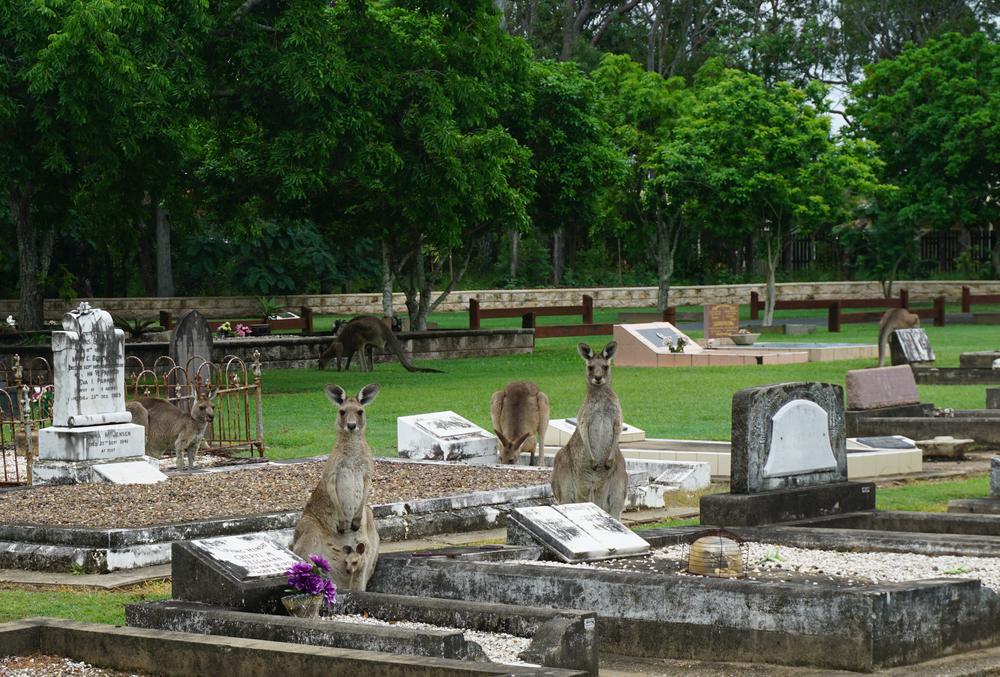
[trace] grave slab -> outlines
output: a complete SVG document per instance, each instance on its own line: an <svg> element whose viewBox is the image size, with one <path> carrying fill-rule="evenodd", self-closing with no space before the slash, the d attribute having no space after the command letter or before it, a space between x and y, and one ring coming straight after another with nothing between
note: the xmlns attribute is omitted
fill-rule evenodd
<svg viewBox="0 0 1000 677"><path fill-rule="evenodd" d="M901 435L890 435L886 436L878 436L868 437L848 438L848 452L852 451L852 445L859 450L886 449L913 449L917 446L914 441Z"/></svg>
<svg viewBox="0 0 1000 677"><path fill-rule="evenodd" d="M704 338L714 338L727 337L738 332L739 328L739 306L735 304L710 304L703 307L703 316Z"/></svg>
<svg viewBox="0 0 1000 677"><path fill-rule="evenodd" d="M912 370L909 366L898 366L867 369L851 370L846 373L847 408L851 410L867 410L887 407L919 404L920 400Z"/></svg>
<svg viewBox="0 0 1000 677"><path fill-rule="evenodd" d="M937 436L930 439L917 440L917 444L922 450L924 456L938 456L954 458L964 458L965 453L976 440L968 438L956 438L952 436Z"/></svg>
<svg viewBox="0 0 1000 677"><path fill-rule="evenodd" d="M993 368L997 360L1000 360L1000 350L994 350L992 351L978 351L961 353L959 364L960 368L966 368L989 369Z"/></svg>
<svg viewBox="0 0 1000 677"><path fill-rule="evenodd" d="M414 459L453 461L475 464L497 464L499 460L495 436L472 422L451 411L397 417L397 448L400 457Z"/></svg>
<svg viewBox="0 0 1000 677"><path fill-rule="evenodd" d="M1000 387L992 387L986 389L986 409L1000 409Z"/></svg>
<svg viewBox="0 0 1000 677"><path fill-rule="evenodd" d="M286 583L284 572L295 563L303 561L299 556L265 535L252 534L187 541L177 541L172 544L172 595L174 599L206 603L245 611L264 612L276 612L280 607L280 599Z"/></svg>
<svg viewBox="0 0 1000 677"><path fill-rule="evenodd" d="M920 328L911 328L909 329L898 329L892 332L889 338L889 346L892 365L905 365L928 366L932 365L936 359L928 337L924 329Z"/></svg>
<svg viewBox="0 0 1000 677"><path fill-rule="evenodd" d="M700 490L709 486L711 482L710 464L703 462L689 462L676 461L667 463L668 468L655 478L655 483L671 487L683 492L691 492Z"/></svg>
<svg viewBox="0 0 1000 677"><path fill-rule="evenodd" d="M71 462L78 461L101 461L126 457L142 457L145 451L144 429L139 425L129 423L78 428L60 427L50 427L39 430L39 460L54 460Z"/></svg>
<svg viewBox="0 0 1000 677"><path fill-rule="evenodd" d="M1000 456L992 456L991 461L989 496L995 498L1000 498Z"/></svg>
<svg viewBox="0 0 1000 677"><path fill-rule="evenodd" d="M149 463L142 461L132 461L116 463L105 463L94 466L94 472L112 484L153 484L167 480L167 476L159 470L158 463Z"/></svg>
<svg viewBox="0 0 1000 677"><path fill-rule="evenodd" d="M581 503L549 506L538 506L514 509L508 517L508 542L529 545L540 544L550 553L565 562L583 562L647 554L650 546L647 542L592 503Z"/></svg>
<svg viewBox="0 0 1000 677"><path fill-rule="evenodd" d="M562 446L566 444L576 429L576 418L566 418L564 419L551 419L545 436L545 445L550 446ZM623 423L619 439L620 443L640 442L646 439L645 431L627 423Z"/></svg>

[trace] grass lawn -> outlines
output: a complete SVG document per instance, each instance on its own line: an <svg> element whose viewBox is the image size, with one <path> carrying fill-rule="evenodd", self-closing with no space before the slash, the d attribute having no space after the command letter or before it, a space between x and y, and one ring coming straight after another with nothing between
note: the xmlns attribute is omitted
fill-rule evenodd
<svg viewBox="0 0 1000 677"><path fill-rule="evenodd" d="M154 581L122 591L113 592L90 589L81 590L66 588L37 590L25 589L0 589L0 623L23 618L41 616L70 619L78 621L125 625L124 607L128 604L143 601L165 600L170 598L170 583L166 581Z"/></svg>
<svg viewBox="0 0 1000 677"><path fill-rule="evenodd" d="M369 409L368 439L377 455L396 456L396 417L420 412L452 410L489 429L489 405L491 394L512 380L534 380L550 396L552 418L574 416L584 395L583 363L574 350L579 338L539 339L532 355L420 362L444 370L445 374L408 373L397 363L379 364L373 373L302 370L274 370L263 373L266 451L273 459L325 454L333 443L332 407L323 394L323 384L335 382L354 394L366 383L379 382L383 390ZM725 440L729 438L731 397L738 388L788 381L812 380L843 384L846 370L873 366L872 359L771 366L651 369L616 367L613 382L628 422L646 430L649 436ZM960 352L997 349L996 327L977 325L926 327L940 366L957 366ZM919 386L922 399L942 407L983 408L984 386ZM876 324L849 324L838 334L822 329L806 337L787 337L798 341L874 343L878 332ZM432 317L443 326L463 326L465 313L441 313ZM764 335L762 341L786 341L784 335ZM611 337L588 337L591 344L602 345ZM597 310L596 314L617 315L618 310ZM495 320L512 327L517 321Z"/></svg>

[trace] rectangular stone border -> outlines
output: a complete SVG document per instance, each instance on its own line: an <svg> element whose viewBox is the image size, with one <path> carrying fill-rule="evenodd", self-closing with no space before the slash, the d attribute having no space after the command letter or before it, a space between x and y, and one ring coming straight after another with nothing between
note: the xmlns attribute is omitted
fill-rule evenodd
<svg viewBox="0 0 1000 677"><path fill-rule="evenodd" d="M518 563L465 562L435 558L420 559L384 558L368 588L387 593L405 590L408 594L509 604L544 605L597 611L600 627L599 642L601 650L624 655L705 660L747 660L749 656L765 656L768 662L870 672L881 667L909 664L996 642L1000 639L1000 597L974 580L936 580L846 588L835 586L692 577L574 567L556 567Z"/></svg>
<svg viewBox="0 0 1000 677"><path fill-rule="evenodd" d="M189 677L193 675L239 675L243 677L272 677L277 674L301 677L356 677L361 674L382 677L464 677L498 675L528 675L547 674L556 677L570 677L584 672L550 668L541 673L536 669L415 656L398 656L390 654L259 640L252 640L86 623L47 618L32 618L0 625L0 655L53 654L120 671L138 671L171 677Z"/></svg>

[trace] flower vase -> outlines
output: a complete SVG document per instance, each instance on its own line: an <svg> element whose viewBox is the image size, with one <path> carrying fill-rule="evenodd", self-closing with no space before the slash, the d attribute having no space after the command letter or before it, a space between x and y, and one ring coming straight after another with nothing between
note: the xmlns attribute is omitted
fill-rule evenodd
<svg viewBox="0 0 1000 677"><path fill-rule="evenodd" d="M307 593L298 593L283 596L281 599L282 603L289 615L301 618L318 618L321 609L323 605L323 595L315 595Z"/></svg>

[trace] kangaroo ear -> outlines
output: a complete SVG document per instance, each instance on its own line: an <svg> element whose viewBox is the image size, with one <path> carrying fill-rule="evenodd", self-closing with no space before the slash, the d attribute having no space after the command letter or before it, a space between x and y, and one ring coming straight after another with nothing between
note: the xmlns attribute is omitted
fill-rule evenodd
<svg viewBox="0 0 1000 677"><path fill-rule="evenodd" d="M374 400L380 389L379 384L368 384L362 388L358 396L358 400L362 406L365 406Z"/></svg>
<svg viewBox="0 0 1000 677"><path fill-rule="evenodd" d="M518 437L518 438L513 444L512 446L514 450L519 450L523 444L532 434L531 432L527 432Z"/></svg>
<svg viewBox="0 0 1000 677"><path fill-rule="evenodd" d="M594 354L593 351L589 345L585 343L579 343L578 346L578 352L583 359L588 361L592 359Z"/></svg>
<svg viewBox="0 0 1000 677"><path fill-rule="evenodd" d="M356 552L359 554L363 554L365 550L365 545L363 542L359 542L356 546Z"/></svg>
<svg viewBox="0 0 1000 677"><path fill-rule="evenodd" d="M605 346L602 352L606 360L611 360L614 356L617 349L617 345L615 341L612 341Z"/></svg>
<svg viewBox="0 0 1000 677"><path fill-rule="evenodd" d="M494 433L495 433L497 437L504 446L508 446L508 441L505 437L499 430L495 429L494 428Z"/></svg>
<svg viewBox="0 0 1000 677"><path fill-rule="evenodd" d="M214 387L209 390L206 396L207 399L211 401L215 399L218 393L218 387Z"/></svg>
<svg viewBox="0 0 1000 677"><path fill-rule="evenodd" d="M328 398L338 407L346 401L346 392L339 385L331 384L327 384L325 388L325 392Z"/></svg>
<svg viewBox="0 0 1000 677"><path fill-rule="evenodd" d="M343 550L346 554L350 554L352 551L352 547L349 545L343 545Z"/></svg>

